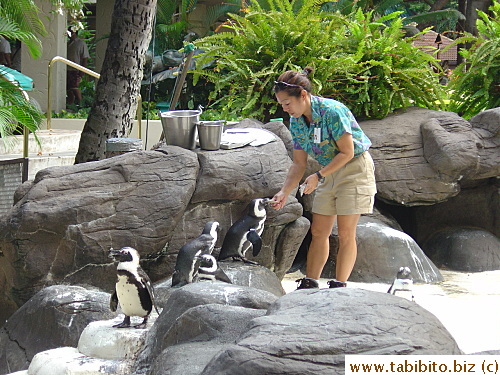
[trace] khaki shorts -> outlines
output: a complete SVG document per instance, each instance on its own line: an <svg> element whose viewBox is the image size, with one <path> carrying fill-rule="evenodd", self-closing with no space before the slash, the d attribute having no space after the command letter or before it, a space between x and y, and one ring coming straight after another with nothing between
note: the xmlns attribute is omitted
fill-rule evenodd
<svg viewBox="0 0 500 375"><path fill-rule="evenodd" d="M368 214L373 212L374 198L376 190L373 159L367 150L364 153L348 162L345 166L330 175L326 176L324 182L319 184L316 190L312 210L313 213L325 215L337 215Z"/></svg>

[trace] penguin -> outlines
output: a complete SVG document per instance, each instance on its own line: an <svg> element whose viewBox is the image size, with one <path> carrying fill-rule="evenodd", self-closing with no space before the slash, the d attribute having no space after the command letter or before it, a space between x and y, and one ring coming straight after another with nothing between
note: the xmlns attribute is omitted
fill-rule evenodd
<svg viewBox="0 0 500 375"><path fill-rule="evenodd" d="M262 244L262 240L260 236L262 234L267 214L265 207L273 201L268 198L258 198L251 201L248 206L248 213L235 222L229 229L224 239L218 258L219 261L224 260L231 257L234 260L240 260L246 263L255 264L259 263L252 261L245 258L246 251L252 246L253 250L253 256L257 256L261 250Z"/></svg>
<svg viewBox="0 0 500 375"><path fill-rule="evenodd" d="M180 287L192 282L197 275L200 262L199 256L203 254L211 254L217 241L217 231L219 227L219 223L216 221L208 221L205 225L201 235L182 246L178 253L174 270L172 277L172 287Z"/></svg>
<svg viewBox="0 0 500 375"><path fill-rule="evenodd" d="M389 289L388 293L395 295L396 291L407 291L411 292L412 297L412 301L414 301L414 296L412 288L413 286L413 281L411 275L411 271L409 267L400 267L396 277Z"/></svg>
<svg viewBox="0 0 500 375"><path fill-rule="evenodd" d="M228 276L225 273L218 265L215 257L210 254L201 254L199 257L200 261L198 275L197 280L210 280L214 281L217 280L229 283L232 283Z"/></svg>
<svg viewBox="0 0 500 375"><path fill-rule="evenodd" d="M136 328L145 328L150 314L153 308L158 312L155 302L155 297L153 287L149 277L140 266L139 261L140 260L139 253L134 248L128 247L124 247L118 251L112 248L109 251L109 257L119 262L117 266L117 281L115 286L115 290L110 299L110 307L111 311L115 312L119 303L125 316L123 322L112 326L118 328L126 328L131 326L130 321L130 316L138 316L143 318L143 323L133 326Z"/></svg>

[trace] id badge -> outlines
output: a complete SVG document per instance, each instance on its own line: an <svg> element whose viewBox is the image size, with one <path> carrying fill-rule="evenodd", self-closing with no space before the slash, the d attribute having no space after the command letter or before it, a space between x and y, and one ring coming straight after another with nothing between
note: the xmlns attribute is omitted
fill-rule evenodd
<svg viewBox="0 0 500 375"><path fill-rule="evenodd" d="M319 127L315 127L314 130L314 143L318 144L321 143L321 128Z"/></svg>

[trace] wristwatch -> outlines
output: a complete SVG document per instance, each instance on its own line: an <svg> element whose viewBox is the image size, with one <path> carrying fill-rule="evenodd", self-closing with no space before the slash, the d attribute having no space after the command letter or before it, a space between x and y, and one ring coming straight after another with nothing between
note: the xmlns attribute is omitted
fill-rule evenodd
<svg viewBox="0 0 500 375"><path fill-rule="evenodd" d="M322 182L320 183L324 182L325 178L325 177L322 176L320 172L321 171L316 171L315 174L317 175L319 182Z"/></svg>

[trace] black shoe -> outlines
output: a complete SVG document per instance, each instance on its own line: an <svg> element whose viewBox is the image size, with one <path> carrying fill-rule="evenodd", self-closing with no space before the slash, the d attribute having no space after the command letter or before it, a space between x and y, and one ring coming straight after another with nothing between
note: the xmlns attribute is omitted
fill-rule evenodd
<svg viewBox="0 0 500 375"><path fill-rule="evenodd" d="M329 286L329 288L333 288L346 287L346 282L342 282L334 279L327 282L327 283Z"/></svg>
<svg viewBox="0 0 500 375"><path fill-rule="evenodd" d="M319 285L317 281L313 279L305 277L306 278L302 278L295 281L298 283L299 283L297 290L302 289L308 289L319 288Z"/></svg>

